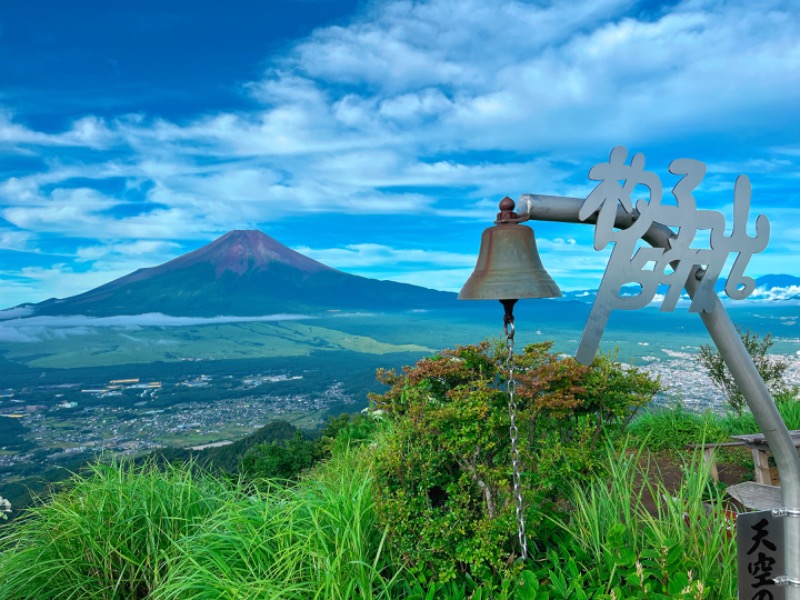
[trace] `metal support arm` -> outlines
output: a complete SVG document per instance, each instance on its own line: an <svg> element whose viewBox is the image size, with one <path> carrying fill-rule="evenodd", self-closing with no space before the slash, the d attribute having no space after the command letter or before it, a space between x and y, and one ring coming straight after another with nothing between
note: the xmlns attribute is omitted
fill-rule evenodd
<svg viewBox="0 0 800 600"><path fill-rule="evenodd" d="M699 313L703 322L745 399L774 456L781 480L782 500L785 508L791 511L800 510L800 458L786 426L766 385L760 376L734 325L719 298L715 298L713 311ZM581 222L578 215L585 199L541 195L523 194L518 202L517 211L521 216L527 214L532 220L595 224L595 216ZM800 578L800 518L786 518L785 523L785 553L788 576L794 579ZM676 235L666 226L654 223L642 237L650 246L669 249L669 240ZM620 206L616 214L615 227L622 228L630 227L634 218ZM703 274L697 269L688 278L686 288L692 298ZM790 600L800 600L800 587L788 586L786 597Z"/></svg>

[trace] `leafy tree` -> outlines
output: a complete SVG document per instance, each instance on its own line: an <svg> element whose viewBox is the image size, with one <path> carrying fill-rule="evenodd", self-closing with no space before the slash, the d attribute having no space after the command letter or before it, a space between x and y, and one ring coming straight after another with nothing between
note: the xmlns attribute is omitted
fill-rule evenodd
<svg viewBox="0 0 800 600"><path fill-rule="evenodd" d="M774 394L783 393L787 390L783 377L788 365L786 361L780 358L768 356L768 352L774 344L771 334L767 333L763 338L749 330L743 333L737 329L744 345L751 357L758 372L770 391ZM723 359L720 351L708 345L701 345L699 353L699 361L707 370L713 385L719 389L723 394L730 407L738 414L742 413L746 404L745 399Z"/></svg>
<svg viewBox="0 0 800 600"><path fill-rule="evenodd" d="M319 461L329 459L333 452L352 446L360 445L371 439L376 427L375 421L362 415L353 415L344 413L334 417L330 417L314 439L309 439L299 430L291 426L294 434L286 440L280 438L256 444L248 449L241 458L239 470L245 481L257 482L266 479L296 480L302 471L309 469Z"/></svg>
<svg viewBox="0 0 800 600"><path fill-rule="evenodd" d="M315 443L305 439L301 432L297 431L293 437L283 442L270 442L258 444L246 452L241 461L241 473L247 480L274 479L294 480L304 470L312 466L315 460Z"/></svg>
<svg viewBox="0 0 800 600"><path fill-rule="evenodd" d="M372 397L374 411L382 411L391 423L384 443L377 446L374 469L376 503L390 539L405 565L423 581L433 579L444 581L465 577L486 586L498 585L518 569L514 497L512 493L509 400L506 389L505 350L501 344L484 343L441 352L404 369L402 373L379 371L379 379L391 387L384 395ZM590 368L550 352L551 343L529 345L515 357L520 463L530 545L545 537L541 514L556 509L568 482L588 477L598 467L601 454L596 446L600 430L611 432L622 428L632 410L650 401L660 386L645 374L600 356Z"/></svg>
<svg viewBox="0 0 800 600"><path fill-rule="evenodd" d="M377 421L363 414L355 414L344 413L329 417L328 421L319 433L319 437L316 443L316 455L321 459L329 458L335 452L342 451L347 447L355 447L372 440L376 429Z"/></svg>

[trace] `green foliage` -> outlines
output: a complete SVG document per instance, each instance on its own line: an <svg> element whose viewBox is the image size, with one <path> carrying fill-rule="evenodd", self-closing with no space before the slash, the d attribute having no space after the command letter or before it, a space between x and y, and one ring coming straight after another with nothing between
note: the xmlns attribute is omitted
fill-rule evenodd
<svg viewBox="0 0 800 600"><path fill-rule="evenodd" d="M597 356L587 375L586 386L589 393L581 411L593 413L604 423L616 424L629 421L636 413L639 408L649 402L660 389L660 379L652 380L648 372L632 368L627 368L616 361L615 355Z"/></svg>
<svg viewBox="0 0 800 600"><path fill-rule="evenodd" d="M321 460L330 458L333 452L341 453L352 447L356 447L371 439L375 432L376 422L363 415L352 415L344 413L335 417L331 417L315 439L308 439L298 430L292 427L294 434L290 437L280 437L275 440L251 446L242 457L239 467L239 474L248 481L279 479L284 480L296 480L300 474Z"/></svg>
<svg viewBox="0 0 800 600"><path fill-rule="evenodd" d="M393 425L385 443L376 450L375 478L379 510L392 544L406 566L422 581L446 582L467 577L492 590L518 571L514 502L511 492L511 464L504 347L485 343L448 350L404 369L404 373L384 372L378 376L392 388L385 395L372 397L376 413L389 415ZM634 370L625 370L607 358L600 358L589 368L569 358L563 360L549 352L550 343L530 345L515 357L516 387L523 492L529 531L534 545L542 511L554 506L566 481L587 476L598 467L597 441L602 430L611 433L626 420L632 409L649 402L659 385Z"/></svg>
<svg viewBox="0 0 800 600"><path fill-rule="evenodd" d="M246 480L272 479L293 480L304 470L312 466L315 459L315 444L305 439L298 430L292 438L285 442L274 442L262 443L251 448L243 457L241 463L241 474Z"/></svg>
<svg viewBox="0 0 800 600"><path fill-rule="evenodd" d="M671 407L641 413L628 425L627 432L640 441L647 440L648 449L655 452L666 450L684 450L688 445L704 442L719 442L728 441L730 436L746 434L759 433L760 429L751 412L721 415L708 411L702 413L690 412L678 403ZM776 406L789 430L800 429L800 403L795 392L786 391L776 395Z"/></svg>
<svg viewBox="0 0 800 600"><path fill-rule="evenodd" d="M654 452L666 450L684 450L688 445L693 443L726 441L730 434L726 428L721 417L709 411L702 413L691 412L683 408L680 403L672 407L659 409L642 413L631 422L627 430L631 435L641 441L646 441L648 448Z"/></svg>
<svg viewBox="0 0 800 600"><path fill-rule="evenodd" d="M372 440L377 433L378 420L363 414L351 414L343 413L335 417L330 417L328 422L320 432L317 442L317 455L323 458L329 457L333 454L345 452L349 448L358 447Z"/></svg>
<svg viewBox="0 0 800 600"><path fill-rule="evenodd" d="M204 450L190 455L195 460L206 468L229 473L237 473L244 456L258 446L265 444L283 444L295 438L300 432L298 428L283 420L273 420L244 438L228 445Z"/></svg>
<svg viewBox="0 0 800 600"><path fill-rule="evenodd" d="M222 482L188 462L183 468L121 463L94 466L46 503L0 529L0 600L34 599L299 599L497 600L687 598L730 600L735 597L734 546L720 502L699 455L687 462L681 489L667 489L656 470L647 466L646 451L657 440L680 439L680 446L728 435L734 427L747 428L748 417L696 415L680 410L641 414L630 426L643 440L635 449L617 435L636 407L646 403L658 387L638 371L623 369L607 356L588 368L550 354L548 344L530 346L516 357L517 389L524 494L531 560L523 564L517 558L516 527L510 485L509 423L504 350L489 343L444 351L398 373L381 375L392 389L376 399L371 414L331 418L316 441L306 440L290 427L288 441L262 440L261 446L309 450L317 463L290 487L276 483ZM787 394L778 396L778 405L791 428L800 414L797 398ZM645 497L656 505L647 510Z"/></svg>
<svg viewBox="0 0 800 600"><path fill-rule="evenodd" d="M419 568L409 562L408 547L397 540L383 510L377 511L375 477L410 417L424 418L410 401L413 392L407 395L402 414L390 419L336 418L326 428L333 456L313 468L293 486L265 485L261 489L224 483L195 468L134 467L129 463L96 464L86 476L73 479L71 488L7 526L0 532L0 599L129 599L174 600L186 598L243 600L329 598L335 600L501 600L683 598L732 599L735 579L733 542L699 455L687 464L682 488L668 491L654 470L647 467L643 447L617 449L606 439L593 457L593 476L570 473L572 484L562 485L558 512L543 493L539 504L528 504L531 561L513 565L514 519L507 520L504 532L497 523L483 522L486 530L494 528L495 538L467 522L464 531L478 530L476 535L441 551L461 556L482 551L489 557L495 548L475 544L475 540L498 540L507 560L491 580L480 569L460 570L446 582L429 567ZM449 487L464 505L472 492L472 504L481 505L480 487L458 478ZM450 454L460 447L452 430L443 446ZM462 525L454 515L448 522L441 511L432 515L453 529ZM477 429L495 417L474 405L473 414L485 414ZM643 501L646 494L656 501L656 512L648 512ZM418 544L431 543L431 530L418 534ZM370 430L369 444L353 432ZM574 438L589 444L592 436ZM576 422L593 422L583 414ZM701 502L712 496L709 510ZM498 443L508 434L500 428ZM480 431L467 431L482 441ZM477 387L478 397L489 392Z"/></svg>
<svg viewBox="0 0 800 600"><path fill-rule="evenodd" d="M732 516L726 513L717 494L711 494L708 468L699 452L685 465L683 483L677 491L668 490L659 476L644 459L644 446L629 448L626 444L619 450L607 445L607 471L587 483L576 483L572 486L571 503L574 508L568 517L551 519L563 530L559 541L549 549L537 572L540 581L546 581L553 599L609 598L626 599L712 598L720 600L732 600L736 595L736 549ZM655 511L648 510L644 502L645 493L655 501ZM713 499L710 504L703 501L710 495Z"/></svg>
<svg viewBox="0 0 800 600"><path fill-rule="evenodd" d="M748 330L743 333L739 331L743 344L750 355L758 372L770 391L776 394L787 390L783 377L788 365L785 359L767 356L774 343L769 332L763 337ZM714 386L720 389L729 405L737 414L742 414L746 406L746 402L724 361L720 352L709 345L701 345L698 358L702 366L706 368L709 376Z"/></svg>
<svg viewBox="0 0 800 600"><path fill-rule="evenodd" d="M149 464L139 468L123 463L95 464L86 477L75 478L70 489L55 496L50 503L32 509L28 517L17 520L0 536L0 598L109 599L143 598L157 587L167 574L168 566L165 558L177 540L197 532L209 517L217 511L231 494L220 482L206 478L196 478L191 469L168 468L162 471Z"/></svg>
<svg viewBox="0 0 800 600"><path fill-rule="evenodd" d="M496 588L490 589L477 583L467 574L462 581L452 581L444 582L430 581L422 582L418 579L403 579L397 587L402 591L400 597L406 600L436 600L440 599L453 600L548 600L550 596L545 586L540 586L539 580L532 571L522 570L518 576L504 579Z"/></svg>

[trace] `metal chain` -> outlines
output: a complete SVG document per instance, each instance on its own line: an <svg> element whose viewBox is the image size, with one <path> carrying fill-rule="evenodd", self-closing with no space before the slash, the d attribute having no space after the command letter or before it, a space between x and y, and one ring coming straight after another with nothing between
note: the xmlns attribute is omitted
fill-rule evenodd
<svg viewBox="0 0 800 600"><path fill-rule="evenodd" d="M513 318L504 321L504 330L506 337L506 343L508 351L506 362L508 373L507 389L509 396L510 433L511 443L511 458L513 473L512 478L516 512L516 518L518 529L518 534L521 550L521 558L526 561L528 555L521 486L520 466L518 444L519 431L516 423L517 407L515 397L516 381L514 377L514 335L515 331Z"/></svg>

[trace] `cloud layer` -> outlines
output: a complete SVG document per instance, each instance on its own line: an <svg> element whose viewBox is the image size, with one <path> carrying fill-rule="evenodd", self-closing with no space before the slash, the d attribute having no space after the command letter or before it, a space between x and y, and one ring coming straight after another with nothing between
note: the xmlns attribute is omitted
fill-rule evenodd
<svg viewBox="0 0 800 600"><path fill-rule="evenodd" d="M774 227L770 262L752 262L762 275L795 255L798 249L799 193L800 15L791 2L689 0L654 10L651 3L617 0L539 3L502 0L375 1L339 25L323 27L272 56L253 56L253 63L266 59L263 75L255 81L219 83L238 87L251 103L246 110L204 112L170 120L155 114L78 115L67 125L52 130L28 124L24 106L0 98L0 154L10 166L0 171L0 277L3 306L77 293L143 266L151 266L198 246L231 229L259 228L317 259L367 275L456 289L473 261L480 229L490 224L500 197L528 192L584 196L591 188L585 174L618 143L647 152L648 164L664 175L669 161L686 155L709 162L709 174L697 198L711 209L731 204L734 176L745 171L755 181L754 211L779 215L781 226ZM585 288L587 276L596 283L606 263L591 250L591 229L548 224L536 227L545 262L554 265L563 286ZM578 242L565 251L564 238Z"/></svg>
<svg viewBox="0 0 800 600"><path fill-rule="evenodd" d="M311 319L315 317L298 314L278 314L252 317L222 316L205 318L199 317L178 317L156 313L107 317L69 316L56 317L42 316L29 317L18 308L10 311L0 311L0 342L37 342L50 339L62 339L66 337L90 334L108 328L127 331L133 331L146 327L180 327L243 322L266 322Z"/></svg>

